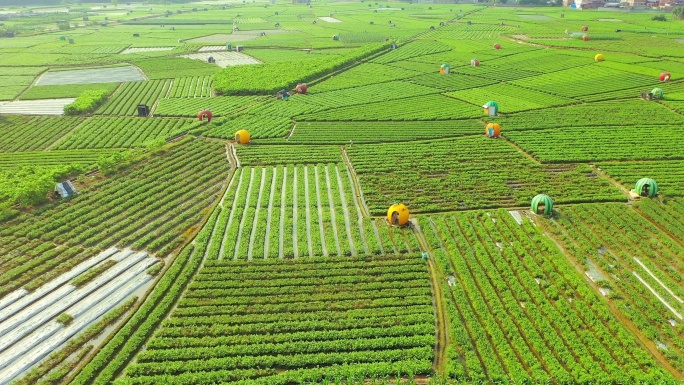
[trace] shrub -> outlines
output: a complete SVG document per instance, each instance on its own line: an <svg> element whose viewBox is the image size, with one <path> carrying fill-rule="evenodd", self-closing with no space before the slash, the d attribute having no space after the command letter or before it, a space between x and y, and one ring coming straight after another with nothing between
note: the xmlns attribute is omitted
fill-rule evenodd
<svg viewBox="0 0 684 385"><path fill-rule="evenodd" d="M64 111L66 115L74 115L92 112L101 104L105 101L109 92L108 90L90 90L84 92L72 103L64 107Z"/></svg>

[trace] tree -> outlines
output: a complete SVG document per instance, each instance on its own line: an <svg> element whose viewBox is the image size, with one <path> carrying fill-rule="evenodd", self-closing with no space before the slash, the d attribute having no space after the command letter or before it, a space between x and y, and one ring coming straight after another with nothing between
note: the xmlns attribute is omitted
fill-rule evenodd
<svg viewBox="0 0 684 385"><path fill-rule="evenodd" d="M116 9L118 5L118 0L111 0L111 2L114 6Z"/></svg>
<svg viewBox="0 0 684 385"><path fill-rule="evenodd" d="M679 20L684 20L684 6L682 6L674 8L672 12L674 17Z"/></svg>

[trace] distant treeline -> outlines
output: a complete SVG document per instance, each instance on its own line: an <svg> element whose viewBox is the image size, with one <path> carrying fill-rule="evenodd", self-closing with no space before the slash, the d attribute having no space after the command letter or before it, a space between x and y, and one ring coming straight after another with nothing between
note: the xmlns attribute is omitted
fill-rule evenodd
<svg viewBox="0 0 684 385"><path fill-rule="evenodd" d="M112 3L112 0L89 0L85 1L75 0L68 0L65 2L62 0L0 0L0 7L5 6L46 6L69 5L77 5L83 3ZM189 3L196 0L149 0L145 1L139 0L119 0L118 4L136 3L143 2L158 4Z"/></svg>

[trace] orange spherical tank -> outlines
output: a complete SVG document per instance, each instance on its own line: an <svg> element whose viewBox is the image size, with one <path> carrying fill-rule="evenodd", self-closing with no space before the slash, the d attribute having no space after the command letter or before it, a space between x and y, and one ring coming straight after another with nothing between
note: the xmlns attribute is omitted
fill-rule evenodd
<svg viewBox="0 0 684 385"><path fill-rule="evenodd" d="M493 138L499 137L501 130L500 125L497 123L489 123L486 127L485 133L488 137Z"/></svg>
<svg viewBox="0 0 684 385"><path fill-rule="evenodd" d="M388 222L392 225L398 226L402 226L406 225L409 221L409 210L407 206L403 204L394 204L388 209L387 218Z"/></svg>
<svg viewBox="0 0 684 385"><path fill-rule="evenodd" d="M250 142L251 138L249 133L247 130L241 129L243 130L238 130L235 134L235 142L239 144L247 144Z"/></svg>
<svg viewBox="0 0 684 385"><path fill-rule="evenodd" d="M501 49L501 45L498 43L497 43L493 45L493 48L497 50L500 49Z"/></svg>

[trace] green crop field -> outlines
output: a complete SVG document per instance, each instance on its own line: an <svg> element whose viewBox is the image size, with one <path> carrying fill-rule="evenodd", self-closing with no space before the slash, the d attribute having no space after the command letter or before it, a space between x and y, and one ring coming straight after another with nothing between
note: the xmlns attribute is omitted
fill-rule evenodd
<svg viewBox="0 0 684 385"><path fill-rule="evenodd" d="M0 384L344 385L542 385L684 384L684 60L684 6L579 9L533 0L479 2L443 1L348 2L336 1L144 1L7 0L0 7Z"/></svg>

